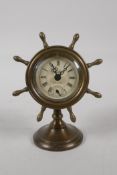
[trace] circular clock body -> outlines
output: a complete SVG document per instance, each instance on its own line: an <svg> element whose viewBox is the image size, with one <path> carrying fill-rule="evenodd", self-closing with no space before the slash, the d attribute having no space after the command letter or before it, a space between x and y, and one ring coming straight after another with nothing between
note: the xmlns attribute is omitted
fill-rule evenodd
<svg viewBox="0 0 117 175"><path fill-rule="evenodd" d="M49 47L46 49L42 50L35 55L29 64L26 73L26 82L30 93L35 100L42 105L46 107L57 109L65 108L70 106L78 102L85 93L87 89L89 81L88 67L87 66L84 62L80 55L74 51L69 49L69 48L61 46L51 46L53 47Z"/></svg>

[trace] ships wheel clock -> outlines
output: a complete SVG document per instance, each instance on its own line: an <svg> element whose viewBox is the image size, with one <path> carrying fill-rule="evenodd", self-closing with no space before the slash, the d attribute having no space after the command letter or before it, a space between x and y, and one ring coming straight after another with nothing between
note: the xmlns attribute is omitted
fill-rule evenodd
<svg viewBox="0 0 117 175"><path fill-rule="evenodd" d="M70 116L70 120L75 123L76 118L72 110L72 106L76 103L83 97L85 93L91 94L98 98L102 97L100 93L93 91L88 88L89 82L89 73L88 68L98 64L102 63L102 59L98 59L91 63L86 64L82 57L78 53L73 50L76 42L79 38L79 34L75 34L71 43L69 47L61 46L48 46L45 35L42 31L39 35L43 43L44 49L40 51L32 58L30 62L22 59L21 57L17 56L13 57L15 61L23 63L27 66L26 75L26 87L20 90L13 91L13 96L17 96L24 92L28 91L31 95L38 103L42 105L41 110L37 117L37 121L41 121L43 117L44 111L48 108L53 109L53 113L52 117L53 119L51 123L42 127L35 133L33 138L35 144L39 147L47 150L56 151L60 151L67 150L73 148L77 146L82 142L83 136L82 132L74 126L70 124L65 123L63 120L63 116L61 112L61 109L67 108Z"/></svg>

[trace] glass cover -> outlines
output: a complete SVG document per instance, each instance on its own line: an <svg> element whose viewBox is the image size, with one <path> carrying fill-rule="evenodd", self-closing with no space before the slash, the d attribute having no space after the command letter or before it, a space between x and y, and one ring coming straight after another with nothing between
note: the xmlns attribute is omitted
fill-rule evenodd
<svg viewBox="0 0 117 175"><path fill-rule="evenodd" d="M36 89L37 93L40 94L40 95L50 99L51 100L65 100L69 98L75 94L75 92L77 92L79 84L79 75L78 71L79 67L77 63L65 57L61 56L53 56L48 58L47 58L40 62L40 61L36 64L34 72L34 82Z"/></svg>

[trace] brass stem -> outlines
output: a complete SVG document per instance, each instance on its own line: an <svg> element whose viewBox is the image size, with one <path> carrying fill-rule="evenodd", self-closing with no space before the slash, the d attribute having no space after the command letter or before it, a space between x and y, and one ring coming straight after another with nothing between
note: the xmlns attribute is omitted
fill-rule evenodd
<svg viewBox="0 0 117 175"><path fill-rule="evenodd" d="M98 59L94 61L95 62L89 63L87 64L88 68L92 67L93 66L101 64L103 61L102 59Z"/></svg>
<svg viewBox="0 0 117 175"><path fill-rule="evenodd" d="M57 120L62 119L62 115L63 116L60 109L54 109L53 115L53 119Z"/></svg>
<svg viewBox="0 0 117 175"><path fill-rule="evenodd" d="M54 129L60 129L65 128L66 125L65 124L62 119L63 116L60 109L54 109L53 116L52 114L53 120L50 126L50 127Z"/></svg>
<svg viewBox="0 0 117 175"><path fill-rule="evenodd" d="M14 56L13 59L18 62L20 62L26 65L30 64L29 63L29 61L27 61L18 56Z"/></svg>

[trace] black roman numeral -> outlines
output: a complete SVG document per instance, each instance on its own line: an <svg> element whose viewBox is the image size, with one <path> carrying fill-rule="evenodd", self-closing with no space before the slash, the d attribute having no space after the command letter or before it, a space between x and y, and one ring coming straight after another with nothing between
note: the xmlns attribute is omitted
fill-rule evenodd
<svg viewBox="0 0 117 175"><path fill-rule="evenodd" d="M41 78L46 78L46 76L41 76Z"/></svg>
<svg viewBox="0 0 117 175"><path fill-rule="evenodd" d="M45 81L42 85L45 87L46 87L48 83L46 82Z"/></svg>
<svg viewBox="0 0 117 175"><path fill-rule="evenodd" d="M43 68L41 68L45 71L49 71L47 69Z"/></svg>
<svg viewBox="0 0 117 175"><path fill-rule="evenodd" d="M72 84L71 83L67 83L68 86L71 87L72 87Z"/></svg>
<svg viewBox="0 0 117 175"><path fill-rule="evenodd" d="M68 78L72 79L76 79L75 78L74 76L72 76Z"/></svg>
<svg viewBox="0 0 117 175"><path fill-rule="evenodd" d="M72 70L74 69L70 69L70 70L67 71L69 72L74 71Z"/></svg>
<svg viewBox="0 0 117 175"><path fill-rule="evenodd" d="M71 64L65 63L64 68L68 68L70 65Z"/></svg>

